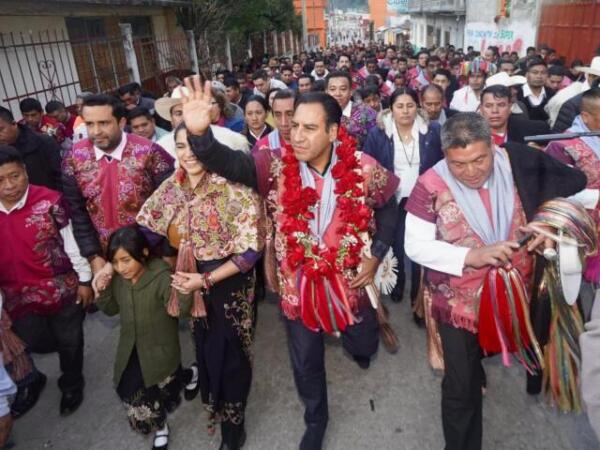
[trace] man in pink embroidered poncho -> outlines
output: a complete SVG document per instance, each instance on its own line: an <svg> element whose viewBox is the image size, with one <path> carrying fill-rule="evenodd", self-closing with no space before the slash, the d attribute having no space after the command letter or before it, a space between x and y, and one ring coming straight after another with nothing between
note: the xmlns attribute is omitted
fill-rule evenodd
<svg viewBox="0 0 600 450"><path fill-rule="evenodd" d="M121 227L134 224L136 216L144 202L154 191L173 171L174 160L166 151L156 144L144 138L124 132L126 111L119 101L106 95L96 95L85 98L82 113L88 132L88 138L79 142L68 152L63 161L63 180L65 196L68 201L72 214L75 237L83 256L89 259L95 274L105 265L104 255L109 237L112 232Z"/></svg>
<svg viewBox="0 0 600 450"><path fill-rule="evenodd" d="M504 149L494 146L489 126L484 118L475 113L461 113L449 119L443 127L441 138L445 158L420 176L407 204L405 247L407 256L425 268L425 282L432 298L432 316L437 321L442 345L445 371L442 386L442 420L447 449L480 449L482 436L482 385L483 373L478 335L482 331L479 327L480 289L490 268L512 264L526 281L533 272L534 261L530 252L542 243L550 245L538 236L525 247L520 247L517 242L528 230L524 228L542 202L555 197L572 195L584 188L586 176L538 151L520 144L508 143ZM532 308L533 325L537 333L536 319Z"/></svg>

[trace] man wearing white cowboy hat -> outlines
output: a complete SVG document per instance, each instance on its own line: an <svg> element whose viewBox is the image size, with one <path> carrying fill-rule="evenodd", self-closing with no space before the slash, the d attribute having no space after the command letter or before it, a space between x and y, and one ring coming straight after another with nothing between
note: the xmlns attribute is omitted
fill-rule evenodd
<svg viewBox="0 0 600 450"><path fill-rule="evenodd" d="M172 126L173 130L183 121L183 112L182 95L188 95L187 87L181 86L174 89L171 97L164 97L157 100L155 104L156 113L164 119L170 121ZM247 139L242 135L226 128L215 125L211 125L211 129L214 135L217 140L233 149L249 152L249 145ZM175 160L176 167L178 164L175 152L175 145L174 132L169 132L156 142L171 155Z"/></svg>
<svg viewBox="0 0 600 450"><path fill-rule="evenodd" d="M527 110L524 104L517 99L517 95L518 87L526 83L527 79L521 75L510 75L506 72L499 72L489 77L486 81L485 86L486 88L494 85L502 85L508 87L511 92L511 99L512 103L511 110L511 114L521 114L523 117L528 118Z"/></svg>
<svg viewBox="0 0 600 450"><path fill-rule="evenodd" d="M585 74L585 80L580 82L575 82L560 91L549 101L544 110L549 114L549 124L556 132L562 132L572 124L563 124L558 127L557 119L561 108L564 103L570 99L590 89L594 81L600 77L600 56L595 56L592 60L590 66L576 67L576 69Z"/></svg>

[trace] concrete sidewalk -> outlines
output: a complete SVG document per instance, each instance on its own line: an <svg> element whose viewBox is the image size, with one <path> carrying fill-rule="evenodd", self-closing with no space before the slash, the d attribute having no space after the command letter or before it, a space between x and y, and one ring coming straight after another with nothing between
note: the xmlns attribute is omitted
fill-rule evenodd
<svg viewBox="0 0 600 450"><path fill-rule="evenodd" d="M433 373L426 359L425 332L413 324L408 304L389 304L393 325L399 336L401 347L397 355L390 355L382 347L370 369L362 370L344 354L338 341L329 338L326 352L329 392L330 420L324 448L332 450L365 449L442 449L443 445L440 415L440 376ZM48 375L48 383L36 407L14 425L13 439L17 449L113 450L151 449L153 439L138 435L129 429L124 411L112 386L112 369L118 334L118 322L97 313L89 316L85 324L86 340L85 355L86 397L80 409L70 417L60 418L58 411L60 396L56 383L59 374L57 354L36 357L37 366ZM484 402L484 449L592 450L600 448L585 415L561 414L548 407L543 399L526 396L524 371L518 367L504 368L497 357L484 361L488 379L488 390ZM296 394L288 358L286 336L277 305L271 302L262 302L260 306L255 346L254 379L247 412L246 426L248 437L244 450L297 449L303 431L302 406ZM171 430L170 449L218 449L219 431L211 439L205 431L205 414L198 397L194 402L184 403L169 419ZM191 361L192 350L190 334L186 329L181 335L185 362Z"/></svg>

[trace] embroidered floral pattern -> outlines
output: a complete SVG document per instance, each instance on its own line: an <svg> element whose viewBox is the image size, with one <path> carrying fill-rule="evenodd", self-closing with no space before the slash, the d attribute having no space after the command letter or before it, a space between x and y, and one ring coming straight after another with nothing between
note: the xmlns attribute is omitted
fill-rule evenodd
<svg viewBox="0 0 600 450"><path fill-rule="evenodd" d="M297 275L283 264L286 258L286 251L287 245L285 233L281 233L282 217L282 204L280 197L284 191L284 184L285 176L281 173L270 186L270 190L266 194L269 217L276 226L274 241L274 248L277 261L277 278L282 310L286 317L293 320L300 317L300 304L298 288L295 282ZM394 194L399 180L383 168L371 157L361 152L359 156L359 163L364 180L363 187L365 191L365 204L373 208L381 207ZM357 310L359 295L345 286L348 296L350 307L353 311ZM279 171L272 165L281 166L280 158L272 157L271 164L271 175ZM340 215L338 210L334 215L335 227L339 226ZM371 179L376 178L376 182Z"/></svg>
<svg viewBox="0 0 600 450"><path fill-rule="evenodd" d="M377 113L372 109L363 104L353 103L352 105L350 117L342 116L342 125L347 129L348 133L356 139L357 143L357 150L361 150L364 142L370 129L376 125L376 119Z"/></svg>
<svg viewBox="0 0 600 450"><path fill-rule="evenodd" d="M486 268L479 269L465 268L462 277L457 277L427 269L426 274L427 285L432 295L432 311L435 319L443 323L449 323L457 327L466 329L474 333L478 331L478 312L480 291L484 277L487 272ZM410 211L420 217L428 216L433 211L432 221L436 224L437 239L462 247L478 248L484 246L481 240L469 226L464 216L445 183L435 172L430 172L422 177L415 189L420 190L424 189L431 194L425 197L430 200L424 204L418 204L419 211ZM527 223L523 208L516 189L515 190L515 209L509 239L516 240L519 227ZM512 261L514 266L518 268L524 280L528 281L531 270L531 256L523 249L515 254Z"/></svg>
<svg viewBox="0 0 600 450"><path fill-rule="evenodd" d="M245 404L241 402L232 403L234 402L224 402L222 407L219 411L215 411L213 404L209 399L209 404L207 404L205 408L209 413L209 423L224 422L230 422L235 425L239 425L243 423L245 414Z"/></svg>
<svg viewBox="0 0 600 450"><path fill-rule="evenodd" d="M106 248L109 236L117 228L135 223L135 216L142 205L173 167L173 160L164 150L155 144L148 145L148 141L131 134L127 134L127 143L123 151L122 160L118 163L117 178L117 186L107 186L101 171L101 161L96 161L94 150L90 141L86 139L77 143L67 154L63 161L63 173L69 177L74 177L85 199L87 210L100 239L101 245ZM111 189L115 190L114 194L117 204L111 211L102 207L105 196L110 195Z"/></svg>
<svg viewBox="0 0 600 450"><path fill-rule="evenodd" d="M9 243L0 256L0 264L10 266L13 270L3 270L0 276L0 283L6 295L5 308L14 320L29 312L45 314L55 312L64 304L75 300L78 278L64 250L64 244L59 231L68 224L68 216L59 193L35 186L30 186L27 201L23 209L26 213L5 215L2 224L21 231L14 237L17 241ZM15 261L15 254L19 255Z"/></svg>
<svg viewBox="0 0 600 450"><path fill-rule="evenodd" d="M180 402L180 394L182 387L182 382L180 377L177 372L166 378L158 384L147 388L140 389L129 397L123 400L123 404L126 410L129 423L132 429L143 434L148 434L163 427L167 418L167 413L174 411Z"/></svg>
<svg viewBox="0 0 600 450"><path fill-rule="evenodd" d="M225 318L229 321L231 326L239 338L243 349L250 362L253 358L252 350L253 336L253 325L254 313L252 304L254 297L254 289L253 282L247 289L232 293L232 301L224 303Z"/></svg>
<svg viewBox="0 0 600 450"><path fill-rule="evenodd" d="M264 230L264 218L262 202L259 196L247 187L231 183L215 174L208 174L192 191L185 177L179 182L180 170L161 185L148 199L137 216L138 223L163 236L168 236L172 246L179 247L179 239L188 239L192 242L194 255L197 260L204 261L224 258L233 254L241 254L250 249L261 251L264 244L263 234L258 230Z"/></svg>

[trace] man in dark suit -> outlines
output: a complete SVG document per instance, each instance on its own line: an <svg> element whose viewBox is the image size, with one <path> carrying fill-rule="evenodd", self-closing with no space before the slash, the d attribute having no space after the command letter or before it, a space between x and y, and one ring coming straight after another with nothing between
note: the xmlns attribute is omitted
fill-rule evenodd
<svg viewBox="0 0 600 450"><path fill-rule="evenodd" d="M479 112L486 120L490 126L492 133L492 137L497 145L502 145L508 142L525 143L524 138L525 136L550 133L550 128L546 122L539 120L530 120L511 113L512 106L510 89L502 85L493 85L488 87L482 92Z"/></svg>
<svg viewBox="0 0 600 450"><path fill-rule="evenodd" d="M549 117L544 108L547 103L554 96L555 91L545 86L548 75L548 70L546 62L538 58L529 61L526 74L527 82L518 89L517 99L524 103L528 111L529 118L532 120L540 120L547 121Z"/></svg>

